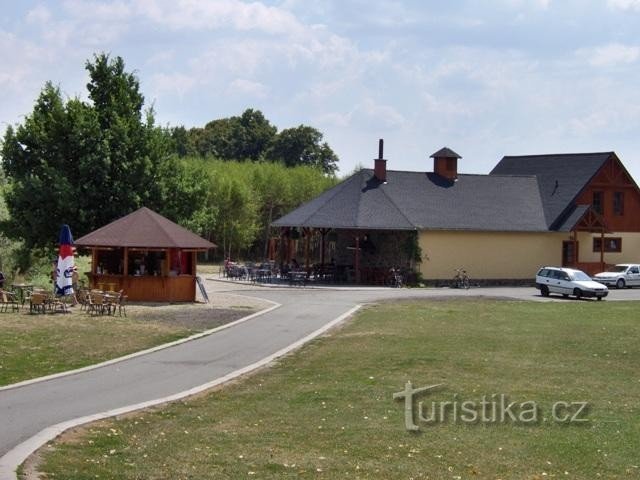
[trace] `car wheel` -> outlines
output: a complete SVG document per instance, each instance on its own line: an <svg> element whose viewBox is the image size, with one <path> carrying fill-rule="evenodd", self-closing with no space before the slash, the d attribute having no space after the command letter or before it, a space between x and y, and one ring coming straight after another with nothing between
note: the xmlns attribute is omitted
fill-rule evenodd
<svg viewBox="0 0 640 480"><path fill-rule="evenodd" d="M619 289L623 289L625 286L625 280L621 278L617 280L616 284L616 288Z"/></svg>
<svg viewBox="0 0 640 480"><path fill-rule="evenodd" d="M562 294L562 295L564 298L568 298L570 296L567 294Z"/></svg>
<svg viewBox="0 0 640 480"><path fill-rule="evenodd" d="M574 295L578 300L581 299L583 294L581 290L577 288L575 289L574 290Z"/></svg>
<svg viewBox="0 0 640 480"><path fill-rule="evenodd" d="M597 301L601 301L602 299L602 297L598 296L597 299Z"/></svg>
<svg viewBox="0 0 640 480"><path fill-rule="evenodd" d="M544 297L548 297L549 295L549 290L547 286L546 285L542 285L544 286L541 286L541 295Z"/></svg>

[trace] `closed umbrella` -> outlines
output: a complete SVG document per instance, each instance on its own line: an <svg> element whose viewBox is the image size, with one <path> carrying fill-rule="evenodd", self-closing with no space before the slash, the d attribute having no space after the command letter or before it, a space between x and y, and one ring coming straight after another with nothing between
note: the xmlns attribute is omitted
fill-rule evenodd
<svg viewBox="0 0 640 480"><path fill-rule="evenodd" d="M55 286L55 292L57 296L74 295L73 286L74 256L73 251L73 240L69 226L66 223L61 229L59 239L59 253L57 263Z"/></svg>

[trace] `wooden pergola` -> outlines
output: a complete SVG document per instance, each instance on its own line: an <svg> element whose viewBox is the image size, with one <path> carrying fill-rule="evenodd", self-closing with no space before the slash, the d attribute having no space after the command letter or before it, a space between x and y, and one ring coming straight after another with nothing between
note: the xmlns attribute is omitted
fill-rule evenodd
<svg viewBox="0 0 640 480"><path fill-rule="evenodd" d="M82 237L75 242L75 246L90 248L92 257L91 271L88 275L91 288L116 291L123 290L130 300L182 302L195 301L196 282L197 253L217 246L145 207L144 207Z"/></svg>

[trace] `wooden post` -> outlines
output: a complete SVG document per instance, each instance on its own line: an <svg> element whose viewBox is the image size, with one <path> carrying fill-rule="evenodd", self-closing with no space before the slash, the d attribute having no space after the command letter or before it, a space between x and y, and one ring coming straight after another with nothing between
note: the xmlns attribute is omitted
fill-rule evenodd
<svg viewBox="0 0 640 480"><path fill-rule="evenodd" d="M305 270L309 271L310 266L309 257L310 237L311 233L311 229L305 229L303 231L305 235Z"/></svg>
<svg viewBox="0 0 640 480"><path fill-rule="evenodd" d="M128 275L128 247L124 247L123 270L122 275L125 277L129 276Z"/></svg>
<svg viewBox="0 0 640 480"><path fill-rule="evenodd" d="M97 266L97 250L94 246L92 249L91 247L92 259L92 263L91 272L92 274L90 280L90 288L96 288L95 285L95 278Z"/></svg>
<svg viewBox="0 0 640 480"><path fill-rule="evenodd" d="M321 236L321 251L320 262L324 267L325 261L325 240L326 234L328 230L324 228L320 230Z"/></svg>
<svg viewBox="0 0 640 480"><path fill-rule="evenodd" d="M284 265L284 228L280 228L280 242L278 246L278 258L280 266L280 271Z"/></svg>
<svg viewBox="0 0 640 480"><path fill-rule="evenodd" d="M356 284L359 284L361 279L360 272L360 253L359 236L355 236L355 278Z"/></svg>
<svg viewBox="0 0 640 480"><path fill-rule="evenodd" d="M600 263L601 271L605 271L604 264L604 252L605 248L604 241L605 241L604 234L604 227L602 227L601 230L600 254Z"/></svg>

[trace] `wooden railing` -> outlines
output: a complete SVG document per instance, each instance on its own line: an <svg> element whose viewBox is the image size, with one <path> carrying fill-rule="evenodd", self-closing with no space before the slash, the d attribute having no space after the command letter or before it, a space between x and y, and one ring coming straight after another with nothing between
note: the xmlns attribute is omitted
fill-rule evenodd
<svg viewBox="0 0 640 480"><path fill-rule="evenodd" d="M605 271L609 265L605 263L597 262L576 262L568 267L584 271L588 275L592 276L598 273Z"/></svg>

